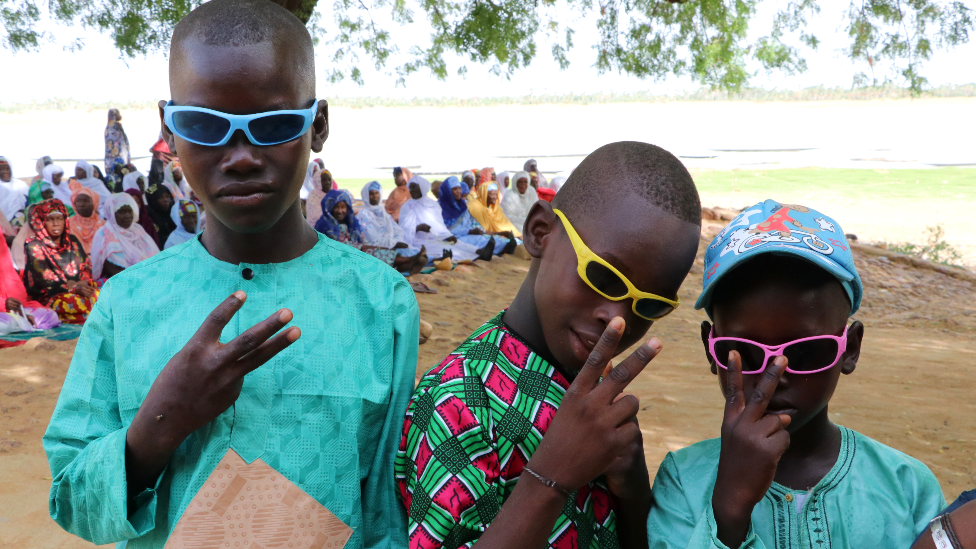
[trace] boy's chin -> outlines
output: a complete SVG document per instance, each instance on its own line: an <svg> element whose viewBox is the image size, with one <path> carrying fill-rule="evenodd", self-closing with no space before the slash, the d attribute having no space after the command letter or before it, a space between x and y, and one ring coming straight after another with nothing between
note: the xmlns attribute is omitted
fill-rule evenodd
<svg viewBox="0 0 976 549"><path fill-rule="evenodd" d="M214 217L223 225L234 232L244 234L259 234L268 230L276 225L287 211L287 208L279 214L271 216L267 210L243 212L238 211L224 212L215 209L207 212Z"/></svg>

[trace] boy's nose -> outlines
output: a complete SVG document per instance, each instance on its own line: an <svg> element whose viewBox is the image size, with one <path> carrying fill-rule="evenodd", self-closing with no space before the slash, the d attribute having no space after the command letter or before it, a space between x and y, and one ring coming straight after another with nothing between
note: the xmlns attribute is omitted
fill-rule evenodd
<svg viewBox="0 0 976 549"><path fill-rule="evenodd" d="M615 317L620 317L624 319L625 325L624 336L631 334L633 321L636 317L632 311L632 299L626 299L619 301L613 301L606 299L602 299L602 304L595 310L595 316L606 325Z"/></svg>
<svg viewBox="0 0 976 549"><path fill-rule="evenodd" d="M231 137L230 141L225 145L227 151L221 164L222 171L227 172L246 173L263 168L263 160L261 155L257 154L257 146L251 144L242 130L237 130Z"/></svg>

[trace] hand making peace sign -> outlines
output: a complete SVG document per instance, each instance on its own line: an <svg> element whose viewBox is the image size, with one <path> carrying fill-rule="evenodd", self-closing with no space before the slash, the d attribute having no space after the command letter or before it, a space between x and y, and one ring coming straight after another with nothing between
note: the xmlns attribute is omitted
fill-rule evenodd
<svg viewBox="0 0 976 549"><path fill-rule="evenodd" d="M610 322L574 381L567 391L549 428L529 463L529 468L556 482L567 491L573 491L603 474L610 464L631 445L634 439L640 437L639 425L634 420L639 409L639 400L633 395L618 396L662 349L661 343L655 338L650 339L610 371L601 382L600 378L613 355L624 332L624 320L616 316Z"/></svg>
<svg viewBox="0 0 976 549"><path fill-rule="evenodd" d="M294 318L292 312L285 308L252 327L227 344L220 344L219 338L223 329L244 304L247 294L238 290L211 312L191 339L167 364L157 377L127 432L126 461L130 496L153 484L174 451L190 434L213 420L231 406L240 395L244 376L267 362L300 338L300 329L294 327L278 332Z"/></svg>
<svg viewBox="0 0 976 549"><path fill-rule="evenodd" d="M717 525L719 539L729 547L739 547L744 540L749 528L753 508L764 496L773 482L779 460L790 446L790 436L786 429L792 419L788 415L766 414L767 407L787 367L787 359L783 356L775 357L771 365L762 373L762 377L748 398L744 395L741 357L736 350L729 353L727 380L727 399L721 433L721 450L716 483L713 493L712 504Z"/></svg>

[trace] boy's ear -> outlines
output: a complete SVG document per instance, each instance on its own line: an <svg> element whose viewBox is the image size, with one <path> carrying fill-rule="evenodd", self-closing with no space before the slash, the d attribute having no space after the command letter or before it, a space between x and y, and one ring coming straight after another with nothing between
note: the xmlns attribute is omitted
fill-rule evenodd
<svg viewBox="0 0 976 549"><path fill-rule="evenodd" d="M530 209L523 227L523 244L530 255L534 258L541 258L550 239L549 237L554 233L556 226L559 222L550 203L544 200L539 200Z"/></svg>
<svg viewBox="0 0 976 549"><path fill-rule="evenodd" d="M709 349L708 338L711 332L712 326L708 321L703 321L701 324L701 337L706 359L710 366L710 370L713 375L717 375L717 367L712 358Z"/></svg>
<svg viewBox="0 0 976 549"><path fill-rule="evenodd" d="M864 327L861 321L855 321L847 330L847 346L844 354L841 359L841 372L846 375L851 374L855 369L860 355L863 338Z"/></svg>
<svg viewBox="0 0 976 549"><path fill-rule="evenodd" d="M325 142L328 138L329 134L329 120L328 105L327 101L323 99L318 101L318 110L312 124L312 137L311 148L314 152L318 153L322 151Z"/></svg>
<svg viewBox="0 0 976 549"><path fill-rule="evenodd" d="M165 100L160 100L158 104L161 128L161 134L169 149L172 153L178 156L175 144L175 140L173 134L165 124L164 109L168 102Z"/></svg>

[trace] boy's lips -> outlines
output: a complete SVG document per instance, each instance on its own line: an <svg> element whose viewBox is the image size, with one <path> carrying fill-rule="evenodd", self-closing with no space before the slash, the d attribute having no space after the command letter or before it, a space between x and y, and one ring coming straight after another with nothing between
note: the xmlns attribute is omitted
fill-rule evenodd
<svg viewBox="0 0 976 549"><path fill-rule="evenodd" d="M244 183L232 183L225 186L216 192L216 198L222 201L231 203L238 206L252 206L258 204L270 196L274 191L274 186L269 183L248 182Z"/></svg>
<svg viewBox="0 0 976 549"><path fill-rule="evenodd" d="M796 407L786 400L777 398L773 398L767 406L766 411L767 414L790 414L796 411Z"/></svg>
<svg viewBox="0 0 976 549"><path fill-rule="evenodd" d="M594 348L600 337L595 338L589 335L582 334L573 329L570 329L571 335L570 342L570 346L576 358L582 362L585 362Z"/></svg>

